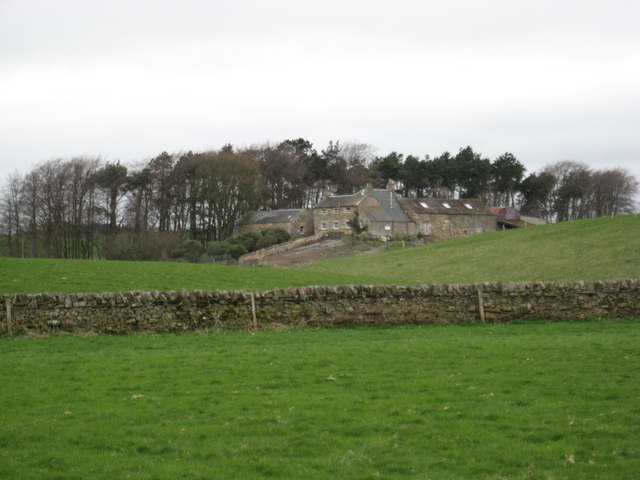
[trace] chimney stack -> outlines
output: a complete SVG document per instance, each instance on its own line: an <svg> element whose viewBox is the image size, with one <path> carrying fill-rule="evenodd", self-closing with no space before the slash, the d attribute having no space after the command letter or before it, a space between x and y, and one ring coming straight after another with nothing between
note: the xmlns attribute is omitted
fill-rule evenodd
<svg viewBox="0 0 640 480"><path fill-rule="evenodd" d="M373 188L371 183L367 183L364 189L364 192L363 192L365 196L369 196L373 195Z"/></svg>

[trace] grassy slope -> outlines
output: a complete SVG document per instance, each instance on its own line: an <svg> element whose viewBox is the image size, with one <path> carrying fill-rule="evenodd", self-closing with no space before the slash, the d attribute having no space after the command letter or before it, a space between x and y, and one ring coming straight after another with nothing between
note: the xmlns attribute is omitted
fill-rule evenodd
<svg viewBox="0 0 640 480"><path fill-rule="evenodd" d="M43 259L24 259L0 258L0 293L75 292L96 292L142 290L219 289L240 289L263 290L296 286L350 284L357 283L364 279L372 282L376 279L344 274L323 273L280 270L255 267L242 267L218 265L158 262L98 261Z"/></svg>
<svg viewBox="0 0 640 480"><path fill-rule="evenodd" d="M638 392L640 365L640 323L629 321L605 323L552 323L340 330L312 330L258 333L232 332L207 335L102 337L0 338L0 479L210 479L326 479L405 478L472 479L577 478L632 479L640 472L640 412Z"/></svg>
<svg viewBox="0 0 640 480"><path fill-rule="evenodd" d="M422 247L392 250L381 254L370 254L318 262L290 270L244 267L156 262L130 262L0 258L0 293L32 293L45 291L86 292L140 290L217 289L245 289L260 290L307 285L364 284L384 283L397 284L442 283L464 283L482 281L559 280L592 280L640 276L640 216L623 216L563 223L481 235L432 244Z"/></svg>
<svg viewBox="0 0 640 480"><path fill-rule="evenodd" d="M625 277L640 277L640 216L628 215L612 218L603 218L577 221L493 233L436 243L417 248L395 249L381 254L320 261L300 267L304 271L346 273L378 278L390 283L456 283L492 281L563 280L598 280Z"/></svg>

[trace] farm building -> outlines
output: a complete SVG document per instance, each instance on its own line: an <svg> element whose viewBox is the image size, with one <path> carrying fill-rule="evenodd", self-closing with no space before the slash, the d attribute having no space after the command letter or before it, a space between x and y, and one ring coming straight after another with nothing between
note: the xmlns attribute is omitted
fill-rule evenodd
<svg viewBox="0 0 640 480"><path fill-rule="evenodd" d="M355 194L343 195L334 195L328 194L310 210L300 209L262 211L251 212L238 226L238 232L257 231L268 228L283 228L293 236L326 233L349 233L353 231L351 224L357 217L362 226L366 226L367 233L383 237L400 237L420 234L433 240L438 240L477 234L496 230L496 215L482 201L475 199L405 198L396 193L394 183L390 180L386 189L374 189L370 184Z"/></svg>
<svg viewBox="0 0 640 480"><path fill-rule="evenodd" d="M477 234L496 230L496 217L481 200L463 200L428 198L403 198L395 192L394 184L390 181L385 189L373 189L370 185L353 195L332 195L325 198L313 208L314 227L316 232L329 231L348 233L352 231L350 224L357 212L361 223L366 226L369 233L381 236L398 236L415 235L419 233L434 240Z"/></svg>
<svg viewBox="0 0 640 480"><path fill-rule="evenodd" d="M252 212L240 222L237 229L238 233L242 233L250 231L258 231L270 228L281 228L288 232L291 236L304 236L313 234L313 216L309 210L303 209L285 209L281 210L257 211Z"/></svg>
<svg viewBox="0 0 640 480"><path fill-rule="evenodd" d="M472 199L409 198L400 198L400 205L412 220L413 228L412 234L421 234L434 240L439 240L496 231L496 217L482 200Z"/></svg>
<svg viewBox="0 0 640 480"><path fill-rule="evenodd" d="M365 188L354 194L348 195L332 195L325 198L313 207L314 228L317 233L326 232L336 232L349 233L353 231L349 223L354 219L357 211L360 222L367 227L368 232L380 236L403 236L411 234L411 220L402 209L399 202L399 198L393 189L373 189L369 184Z"/></svg>
<svg viewBox="0 0 640 480"><path fill-rule="evenodd" d="M520 211L512 207L491 207L491 211L496 215L497 223L497 229L500 230L518 228L525 228L531 226L547 223L540 218L521 215Z"/></svg>

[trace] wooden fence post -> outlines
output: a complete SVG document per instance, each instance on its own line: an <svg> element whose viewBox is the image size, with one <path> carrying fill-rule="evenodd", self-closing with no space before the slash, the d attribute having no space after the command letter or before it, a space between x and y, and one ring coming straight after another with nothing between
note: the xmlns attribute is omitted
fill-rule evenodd
<svg viewBox="0 0 640 480"><path fill-rule="evenodd" d="M10 297L6 297L5 301L6 307L6 316L7 332L9 336L13 336L12 317L12 300Z"/></svg>
<svg viewBox="0 0 640 480"><path fill-rule="evenodd" d="M252 321L253 331L257 331L258 327L257 324L257 320L255 302L255 297L253 292L250 293L251 303L252 317Z"/></svg>
<svg viewBox="0 0 640 480"><path fill-rule="evenodd" d="M480 318L481 323L485 323L484 301L483 297L483 293L481 288L477 288L478 302L478 306Z"/></svg>

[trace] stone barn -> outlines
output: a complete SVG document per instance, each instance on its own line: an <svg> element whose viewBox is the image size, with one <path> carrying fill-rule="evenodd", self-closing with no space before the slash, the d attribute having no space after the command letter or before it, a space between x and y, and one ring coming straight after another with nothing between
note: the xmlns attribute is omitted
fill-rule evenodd
<svg viewBox="0 0 640 480"><path fill-rule="evenodd" d="M412 234L421 234L433 240L440 240L484 233L496 230L496 216L481 200L473 199L410 198L399 198L400 204L412 221L413 229Z"/></svg>

